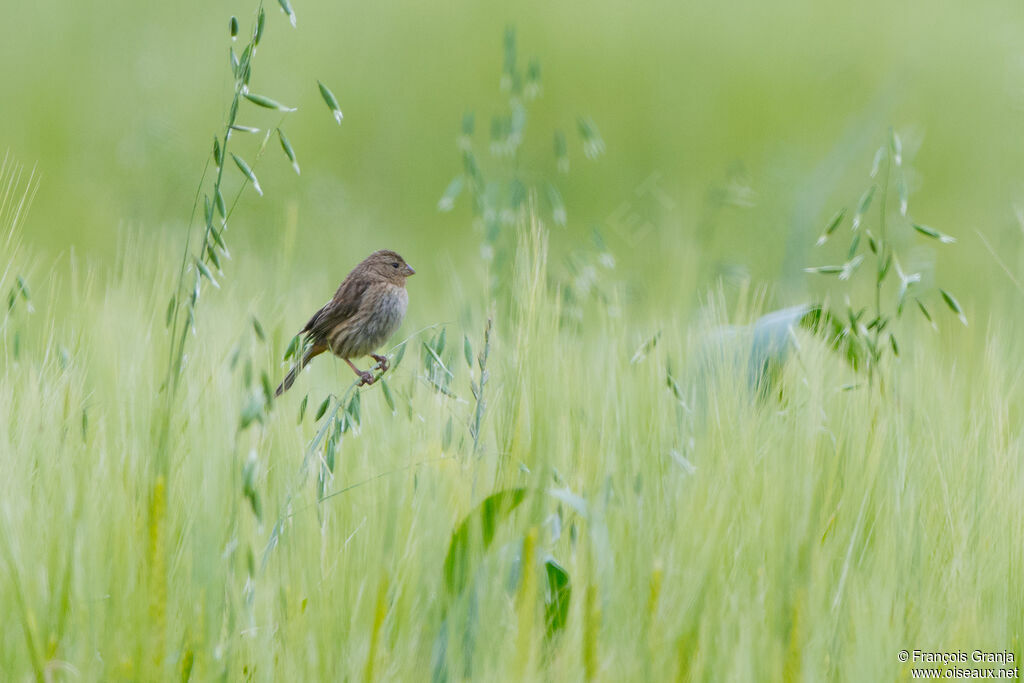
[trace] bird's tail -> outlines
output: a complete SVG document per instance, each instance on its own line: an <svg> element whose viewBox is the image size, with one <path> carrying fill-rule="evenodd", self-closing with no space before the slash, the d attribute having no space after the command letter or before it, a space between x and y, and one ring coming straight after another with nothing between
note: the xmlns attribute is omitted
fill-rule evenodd
<svg viewBox="0 0 1024 683"><path fill-rule="evenodd" d="M292 386L298 374L310 361L314 357L322 353L327 349L326 345L314 345L307 349L300 360L295 364L285 377L281 384L277 388L274 396L279 397Z"/></svg>

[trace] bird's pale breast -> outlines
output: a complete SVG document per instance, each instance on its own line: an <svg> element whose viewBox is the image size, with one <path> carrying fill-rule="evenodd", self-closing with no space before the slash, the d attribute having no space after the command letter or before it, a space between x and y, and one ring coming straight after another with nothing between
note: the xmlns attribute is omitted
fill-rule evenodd
<svg viewBox="0 0 1024 683"><path fill-rule="evenodd" d="M352 358L369 354L385 342L399 327L406 311L408 302L408 292L404 287L388 284L371 287L364 295L359 309L356 314L337 325L329 335L331 348L334 353L345 358Z"/></svg>

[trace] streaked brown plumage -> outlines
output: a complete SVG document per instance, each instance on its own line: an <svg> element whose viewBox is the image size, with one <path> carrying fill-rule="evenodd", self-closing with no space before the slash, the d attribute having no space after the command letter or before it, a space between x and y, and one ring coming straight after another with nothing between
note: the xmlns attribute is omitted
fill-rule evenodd
<svg viewBox="0 0 1024 683"><path fill-rule="evenodd" d="M381 250L372 254L354 268L340 285L333 298L313 315L299 334L305 334L305 352L275 392L278 397L293 384L297 374L314 357L326 351L330 351L347 362L361 380L361 384L371 384L376 380L372 372L360 370L350 360L367 354L378 362L373 368L387 371L387 358L372 352L390 337L400 325L406 311L408 300L405 280L416 272L395 251Z"/></svg>

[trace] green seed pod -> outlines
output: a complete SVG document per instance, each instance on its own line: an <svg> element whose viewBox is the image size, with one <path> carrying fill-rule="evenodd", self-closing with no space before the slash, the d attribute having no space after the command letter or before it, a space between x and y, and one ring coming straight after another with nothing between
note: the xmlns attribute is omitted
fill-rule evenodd
<svg viewBox="0 0 1024 683"><path fill-rule="evenodd" d="M323 416L326 412L329 406L330 401L330 397L327 397L319 406L315 415L315 421L319 421Z"/></svg>
<svg viewBox="0 0 1024 683"><path fill-rule="evenodd" d="M950 310L957 314L958 318L963 325L967 326L968 322L966 317L958 301L952 294L945 290L940 288L940 293Z"/></svg>
<svg viewBox="0 0 1024 683"><path fill-rule="evenodd" d="M288 112L296 111L296 108L284 105L268 97L262 95L246 92L243 96L251 102L257 105L265 108L278 110Z"/></svg>
<svg viewBox="0 0 1024 683"><path fill-rule="evenodd" d="M917 232L930 238L939 240L942 243L955 243L956 239L935 229L925 225L913 223L912 226Z"/></svg>
<svg viewBox="0 0 1024 683"><path fill-rule="evenodd" d="M253 185L254 188L261 197L263 192L255 175L250 166L242 159L233 153L231 154L237 166Z"/></svg>
<svg viewBox="0 0 1024 683"><path fill-rule="evenodd" d="M294 150L290 142L281 129L277 128L276 130L280 141L281 147L291 163L293 168L297 174L300 174L300 168L298 164Z"/></svg>
<svg viewBox="0 0 1024 683"><path fill-rule="evenodd" d="M262 37L265 25L265 10L261 7L258 14L256 27L254 37L254 44L258 45Z"/></svg>
<svg viewBox="0 0 1024 683"><path fill-rule="evenodd" d="M278 0L281 7L284 12L288 17L293 29L296 25L296 17L293 9L289 1L290 0Z"/></svg>
<svg viewBox="0 0 1024 683"><path fill-rule="evenodd" d="M318 81L319 89L323 99L327 105L331 110L336 122L340 125L343 119L343 115L337 100L334 95L322 82Z"/></svg>

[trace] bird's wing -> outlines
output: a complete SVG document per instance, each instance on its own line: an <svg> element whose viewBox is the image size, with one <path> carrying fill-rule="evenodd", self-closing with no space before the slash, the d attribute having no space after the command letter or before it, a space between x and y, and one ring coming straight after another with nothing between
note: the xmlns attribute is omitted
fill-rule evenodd
<svg viewBox="0 0 1024 683"><path fill-rule="evenodd" d="M369 283L365 278L356 278L348 277L342 283L333 298L312 316L300 333L306 333L315 338L324 336L339 323L349 318L358 311L364 293Z"/></svg>
<svg viewBox="0 0 1024 683"><path fill-rule="evenodd" d="M333 300L331 300L317 311L313 315L306 324L300 331L299 334L312 333L319 320L322 318L333 302Z"/></svg>

